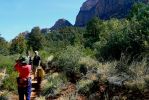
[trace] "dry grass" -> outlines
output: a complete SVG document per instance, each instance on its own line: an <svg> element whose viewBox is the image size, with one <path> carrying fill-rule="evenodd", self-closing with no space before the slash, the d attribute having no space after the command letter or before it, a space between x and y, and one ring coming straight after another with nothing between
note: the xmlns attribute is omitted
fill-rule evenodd
<svg viewBox="0 0 149 100"><path fill-rule="evenodd" d="M6 73L6 68L2 68L1 70L0 68L0 87L2 85L2 81L3 81L7 74Z"/></svg>
<svg viewBox="0 0 149 100"><path fill-rule="evenodd" d="M45 100L45 97L43 96L39 96L41 97L38 97L34 100Z"/></svg>
<svg viewBox="0 0 149 100"><path fill-rule="evenodd" d="M81 64L83 64L89 67L97 67L98 65L98 61L88 56L89 57L82 57L79 62Z"/></svg>
<svg viewBox="0 0 149 100"><path fill-rule="evenodd" d="M122 76L126 79L124 83L125 83L125 85L132 89L137 89L141 91L142 91L148 86L149 80L149 70L147 60L146 58L141 61L137 62L137 61L132 62L130 65L124 64L127 62L123 61L125 62L119 61L112 62L101 64L103 63L99 63L98 72L99 74L100 72L101 80L105 80L109 77L116 76ZM119 67L124 67L122 68L117 68ZM118 70L121 69L123 70Z"/></svg>

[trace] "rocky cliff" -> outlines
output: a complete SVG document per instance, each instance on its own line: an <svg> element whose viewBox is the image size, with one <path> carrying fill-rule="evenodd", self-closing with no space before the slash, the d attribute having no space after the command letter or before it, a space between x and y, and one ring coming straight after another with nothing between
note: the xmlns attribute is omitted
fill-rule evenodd
<svg viewBox="0 0 149 100"><path fill-rule="evenodd" d="M73 26L68 20L62 19L60 19L57 21L56 22L54 25L54 26L51 27L51 30L55 30L61 28L68 26Z"/></svg>
<svg viewBox="0 0 149 100"><path fill-rule="evenodd" d="M103 19L107 20L105 19L116 18L123 18L127 16L132 6L135 2L139 2L141 1L146 2L149 0L87 0L87 1L83 3L82 7L80 9L79 14L78 14L76 19L75 26L85 26L87 22L93 18L94 17L96 17L94 16L101 18L99 19Z"/></svg>

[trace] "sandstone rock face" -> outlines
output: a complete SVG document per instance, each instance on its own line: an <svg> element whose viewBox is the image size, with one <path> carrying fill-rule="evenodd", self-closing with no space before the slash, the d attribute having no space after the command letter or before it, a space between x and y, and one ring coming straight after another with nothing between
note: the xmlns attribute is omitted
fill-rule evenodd
<svg viewBox="0 0 149 100"><path fill-rule="evenodd" d="M55 30L61 28L68 26L74 26L67 20L63 19L59 19L58 22L57 20L53 27L51 27L51 30Z"/></svg>
<svg viewBox="0 0 149 100"><path fill-rule="evenodd" d="M99 19L104 19L104 20L112 18L123 18L127 16L131 8L135 1L136 2L140 2L141 1L146 2L149 0L87 0L87 1L83 3L82 7L80 9L79 14L78 14L76 19L75 26L85 26L87 22L93 18L94 17L96 17L94 16L101 18Z"/></svg>

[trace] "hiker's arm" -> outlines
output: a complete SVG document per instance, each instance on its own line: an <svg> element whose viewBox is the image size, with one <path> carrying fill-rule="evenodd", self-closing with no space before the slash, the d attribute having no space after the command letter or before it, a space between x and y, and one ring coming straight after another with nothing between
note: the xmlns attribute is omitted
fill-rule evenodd
<svg viewBox="0 0 149 100"><path fill-rule="evenodd" d="M41 57L39 55L39 59L38 68L40 66L41 62Z"/></svg>
<svg viewBox="0 0 149 100"><path fill-rule="evenodd" d="M40 66L41 62L41 60L39 60L39 62L38 66Z"/></svg>

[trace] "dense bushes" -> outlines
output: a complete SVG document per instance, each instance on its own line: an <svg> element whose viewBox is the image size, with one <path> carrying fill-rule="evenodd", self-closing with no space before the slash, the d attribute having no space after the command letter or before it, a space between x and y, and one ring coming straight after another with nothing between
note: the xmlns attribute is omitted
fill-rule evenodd
<svg viewBox="0 0 149 100"><path fill-rule="evenodd" d="M12 74L8 73L10 74L4 79L3 83L2 88L7 90L10 91L15 91L16 93L17 89L17 85L16 80L18 74L15 72L10 73Z"/></svg>
<svg viewBox="0 0 149 100"><path fill-rule="evenodd" d="M122 52L125 52L129 46L128 47L128 42L129 42L126 35L127 33L125 31L126 28L129 27L129 22L127 20L123 20L111 19L113 20L103 22L101 26L104 27L101 30L101 34L99 36L99 41L95 43L95 44L94 48L95 46L96 54L97 58L100 58L101 57L105 59L114 58L119 59Z"/></svg>
<svg viewBox="0 0 149 100"><path fill-rule="evenodd" d="M78 66L80 66L78 64L80 63L78 63L81 57L83 57L83 53L80 47L76 47L68 46L65 50L61 51L61 52L58 57L58 62L61 67L62 67L63 71L65 71L69 70L78 71L79 70Z"/></svg>
<svg viewBox="0 0 149 100"><path fill-rule="evenodd" d="M84 40L85 40L84 46L87 47L93 48L95 41L96 43L99 39L99 35L101 32L102 26L101 28L102 21L100 20L96 17L95 17L87 24L86 29L86 31L83 36L84 36Z"/></svg>
<svg viewBox="0 0 149 100"><path fill-rule="evenodd" d="M15 91L14 90L16 91L16 87L17 89L16 84L13 83L16 82L17 73L14 71L14 66L15 60L17 57L17 55L9 56L4 56L0 55L0 58L2 58L0 61L0 69L5 68L6 68L6 75L3 81L2 80L2 84L1 89L11 90Z"/></svg>
<svg viewBox="0 0 149 100"><path fill-rule="evenodd" d="M4 38L0 36L0 54L7 55L9 54L9 51L8 46L9 48L8 43Z"/></svg>

